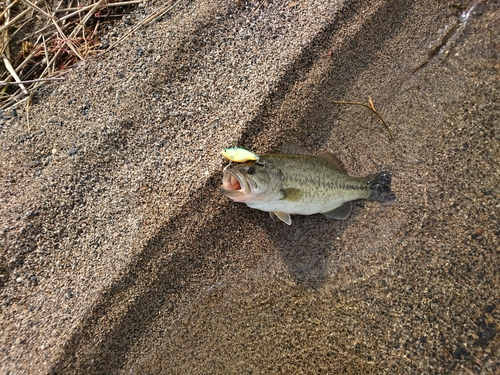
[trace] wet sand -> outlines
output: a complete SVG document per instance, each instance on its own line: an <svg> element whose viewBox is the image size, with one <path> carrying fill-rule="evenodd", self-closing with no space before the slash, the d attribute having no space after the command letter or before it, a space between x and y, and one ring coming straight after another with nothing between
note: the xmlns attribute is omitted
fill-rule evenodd
<svg viewBox="0 0 500 375"><path fill-rule="evenodd" d="M68 73L66 81L45 86L36 96L33 107L2 114L0 133L0 303L0 372L7 374L131 373L142 374L406 374L421 373L494 374L500 372L499 318L500 154L499 36L500 12L494 1L437 3L423 0L408 4L399 1L301 2L186 2L106 55L83 62ZM293 226L271 220L268 214L234 203L218 192L225 163L219 150L236 144L258 153L277 152L286 144L295 144L313 153L335 151L351 174L359 176L390 169L397 200L390 204L359 201L347 221L330 220L320 215L293 217ZM392 141L383 126L367 108L334 104L337 100L367 102L369 95L396 137ZM135 22L154 10L146 5L131 18ZM118 35L128 29L118 25Z"/></svg>

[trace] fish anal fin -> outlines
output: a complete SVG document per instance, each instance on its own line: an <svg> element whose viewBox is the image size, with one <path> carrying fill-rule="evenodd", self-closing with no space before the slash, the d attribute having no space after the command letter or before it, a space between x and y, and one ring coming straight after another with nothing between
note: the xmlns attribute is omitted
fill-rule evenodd
<svg viewBox="0 0 500 375"><path fill-rule="evenodd" d="M292 144L285 144L282 148L281 152L287 154L294 154L307 155L311 155L311 153L309 153L300 147L296 145Z"/></svg>
<svg viewBox="0 0 500 375"><path fill-rule="evenodd" d="M343 164L338 157L334 154L330 152L329 152L322 154L318 156L322 158L326 161L335 169L340 172L347 174L347 170L345 168Z"/></svg>
<svg viewBox="0 0 500 375"><path fill-rule="evenodd" d="M282 212L276 211L274 212L270 212L270 215L273 220L277 217L280 220L284 222L288 225L291 225L292 223L291 217L290 214Z"/></svg>
<svg viewBox="0 0 500 375"><path fill-rule="evenodd" d="M303 191L297 188L285 188L287 189L282 189L281 192L283 193L283 197L281 199L293 202L295 202L299 201L303 194Z"/></svg>
<svg viewBox="0 0 500 375"><path fill-rule="evenodd" d="M344 220L348 218L352 210L352 202L345 202L340 206L331 211L322 214L325 216L329 218L331 218L339 220Z"/></svg>

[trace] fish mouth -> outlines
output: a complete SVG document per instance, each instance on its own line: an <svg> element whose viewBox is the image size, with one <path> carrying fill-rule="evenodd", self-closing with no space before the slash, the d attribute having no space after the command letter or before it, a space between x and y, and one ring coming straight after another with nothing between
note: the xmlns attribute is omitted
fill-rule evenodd
<svg viewBox="0 0 500 375"><path fill-rule="evenodd" d="M224 172L223 179L221 188L221 192L225 195L234 200L238 201L242 201L247 196L251 193L251 188L249 183L242 174L237 171L228 170Z"/></svg>

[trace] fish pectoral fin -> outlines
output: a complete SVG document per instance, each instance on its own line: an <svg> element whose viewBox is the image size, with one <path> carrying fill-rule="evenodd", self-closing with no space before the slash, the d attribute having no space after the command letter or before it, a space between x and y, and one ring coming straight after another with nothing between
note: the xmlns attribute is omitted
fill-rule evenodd
<svg viewBox="0 0 500 375"><path fill-rule="evenodd" d="M331 218L339 220L344 220L348 218L352 210L352 202L347 202L345 203L331 211L322 214L325 216L329 218Z"/></svg>
<svg viewBox="0 0 500 375"><path fill-rule="evenodd" d="M303 191L297 188L287 188L281 190L282 194L282 200L286 200L288 201L295 202L299 201L303 194Z"/></svg>
<svg viewBox="0 0 500 375"><path fill-rule="evenodd" d="M292 223L292 222L290 214L282 212L276 211L274 212L269 212L270 215L273 220L277 217L280 220L284 222L288 225L291 225Z"/></svg>
<svg viewBox="0 0 500 375"><path fill-rule="evenodd" d="M338 157L334 154L330 152L329 152L322 154L318 156L320 157L327 161L331 167L332 167L336 170L345 174L347 174L347 170L345 168L343 164Z"/></svg>

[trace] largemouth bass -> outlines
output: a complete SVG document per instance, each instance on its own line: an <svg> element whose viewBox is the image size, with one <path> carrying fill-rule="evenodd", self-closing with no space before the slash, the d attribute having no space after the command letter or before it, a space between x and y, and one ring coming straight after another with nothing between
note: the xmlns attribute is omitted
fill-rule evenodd
<svg viewBox="0 0 500 375"><path fill-rule="evenodd" d="M272 218L277 217L288 225L292 223L290 214L304 215L321 214L334 219L344 220L351 214L353 200L364 199L382 202L392 202L395 198L395 194L390 190L391 176L389 172L383 172L365 177L350 177L338 158L332 152L316 156L307 154L292 154L270 154L260 155L259 160L238 164L224 170L221 192L236 202L242 202L253 208L269 212Z"/></svg>

